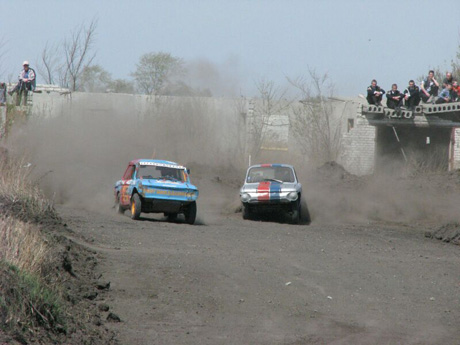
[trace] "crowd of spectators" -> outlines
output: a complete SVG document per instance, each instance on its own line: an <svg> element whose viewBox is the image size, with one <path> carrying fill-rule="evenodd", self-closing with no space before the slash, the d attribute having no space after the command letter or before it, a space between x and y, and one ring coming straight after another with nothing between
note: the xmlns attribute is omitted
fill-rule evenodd
<svg viewBox="0 0 460 345"><path fill-rule="evenodd" d="M378 85L376 79L372 80L371 84L367 89L367 102L372 105L382 106L383 95L386 95L386 104L388 108L395 109L406 108L412 110L421 102L429 104L438 104L456 102L460 100L460 87L458 83L453 77L451 72L447 72L446 76L441 84L436 80L434 71L430 70L427 77L420 83L420 87L415 84L414 80L410 80L408 85L403 92L399 91L397 84L392 84L391 90L386 92Z"/></svg>

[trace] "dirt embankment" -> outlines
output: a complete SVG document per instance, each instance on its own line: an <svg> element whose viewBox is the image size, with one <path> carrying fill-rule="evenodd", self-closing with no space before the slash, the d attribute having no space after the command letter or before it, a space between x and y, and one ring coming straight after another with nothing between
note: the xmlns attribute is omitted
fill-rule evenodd
<svg viewBox="0 0 460 345"><path fill-rule="evenodd" d="M68 229L52 206L40 195L37 188L24 182L27 175L24 171L26 165L7 162L4 150L0 165L0 329L0 344L7 344L102 344L116 344L113 334L106 326L109 307L103 303L109 286L102 278L95 276L94 269L100 259L97 253L79 245L68 238L76 235ZM17 182L21 184L16 186L7 185Z"/></svg>

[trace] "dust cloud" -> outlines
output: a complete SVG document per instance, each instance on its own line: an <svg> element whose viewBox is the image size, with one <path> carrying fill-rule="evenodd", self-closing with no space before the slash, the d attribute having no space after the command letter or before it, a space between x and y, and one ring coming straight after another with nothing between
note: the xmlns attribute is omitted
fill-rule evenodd
<svg viewBox="0 0 460 345"><path fill-rule="evenodd" d="M9 137L8 146L10 151L28 157L33 167L33 176L55 202L100 212L112 212L114 183L121 177L129 161L138 158L151 158L171 160L187 166L192 170L191 181L199 187L201 208L227 214L236 212L239 206L238 191L243 180L247 162L244 154L245 132L240 110L232 99L184 97L177 98L167 97L150 98L131 95L101 94L83 94L75 93L71 102L54 100L54 111L34 114L25 126L17 126ZM262 161L252 163L290 163L294 165L300 178L313 223L329 223L381 221L408 223L429 222L440 224L460 221L460 177L458 171L419 174L402 176L394 173L384 173L366 177L359 177L349 174L338 164L329 163L317 168L301 163L295 154L278 153L265 156Z"/></svg>
<svg viewBox="0 0 460 345"><path fill-rule="evenodd" d="M460 221L460 214L457 209L460 204L460 171L444 172L427 172L420 174L413 173L409 174L397 173L391 168L392 174L385 172L378 172L371 176L359 177L348 173L337 163L325 163L320 168L302 172L301 177L303 181L305 193L314 222L325 223L351 223L376 221L431 225L456 222Z"/></svg>
<svg viewBox="0 0 460 345"><path fill-rule="evenodd" d="M115 182L120 179L130 160L141 158L150 158L170 160L188 166L192 171L191 175L192 183L206 183L202 177L215 175L217 167L222 171L234 171L243 160L241 142L241 125L240 118L232 101L223 99L183 97L179 98L167 97L146 98L132 95L98 94L74 94L71 102L62 101L55 106L56 112L53 117L46 117L42 114L34 114L25 126L17 126L9 138L8 145L10 151L28 157L33 167L33 176L43 187L48 196L57 203L86 208L94 211L109 212L113 204L113 187ZM201 175L196 177L195 170Z"/></svg>

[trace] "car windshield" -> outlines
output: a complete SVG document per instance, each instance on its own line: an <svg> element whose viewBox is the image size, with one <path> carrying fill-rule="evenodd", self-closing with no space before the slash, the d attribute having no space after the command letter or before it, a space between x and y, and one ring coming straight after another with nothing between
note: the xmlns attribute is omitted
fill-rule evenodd
<svg viewBox="0 0 460 345"><path fill-rule="evenodd" d="M247 179L247 183L255 183L265 181L270 181L287 182L291 183L295 182L295 178L293 170L289 167L277 166L272 166L268 167L257 167L251 168L248 174Z"/></svg>
<svg viewBox="0 0 460 345"><path fill-rule="evenodd" d="M140 165L138 172L138 178L143 179L165 179L174 181L178 181L185 182L185 174L183 170L169 167L156 166L152 165Z"/></svg>

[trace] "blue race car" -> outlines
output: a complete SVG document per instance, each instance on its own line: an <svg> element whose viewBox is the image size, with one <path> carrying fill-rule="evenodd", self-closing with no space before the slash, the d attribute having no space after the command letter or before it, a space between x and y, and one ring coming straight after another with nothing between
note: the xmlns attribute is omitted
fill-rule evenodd
<svg viewBox="0 0 460 345"><path fill-rule="evenodd" d="M117 181L114 189L116 210L120 213L124 213L125 209L131 209L131 219L139 219L141 212L146 213L163 213L169 220L173 221L177 218L178 214L183 214L187 224L194 224L196 218L197 210L196 202L199 193L197 187L191 184L189 176L190 170L173 162L162 160L137 159L130 162L121 180Z"/></svg>

